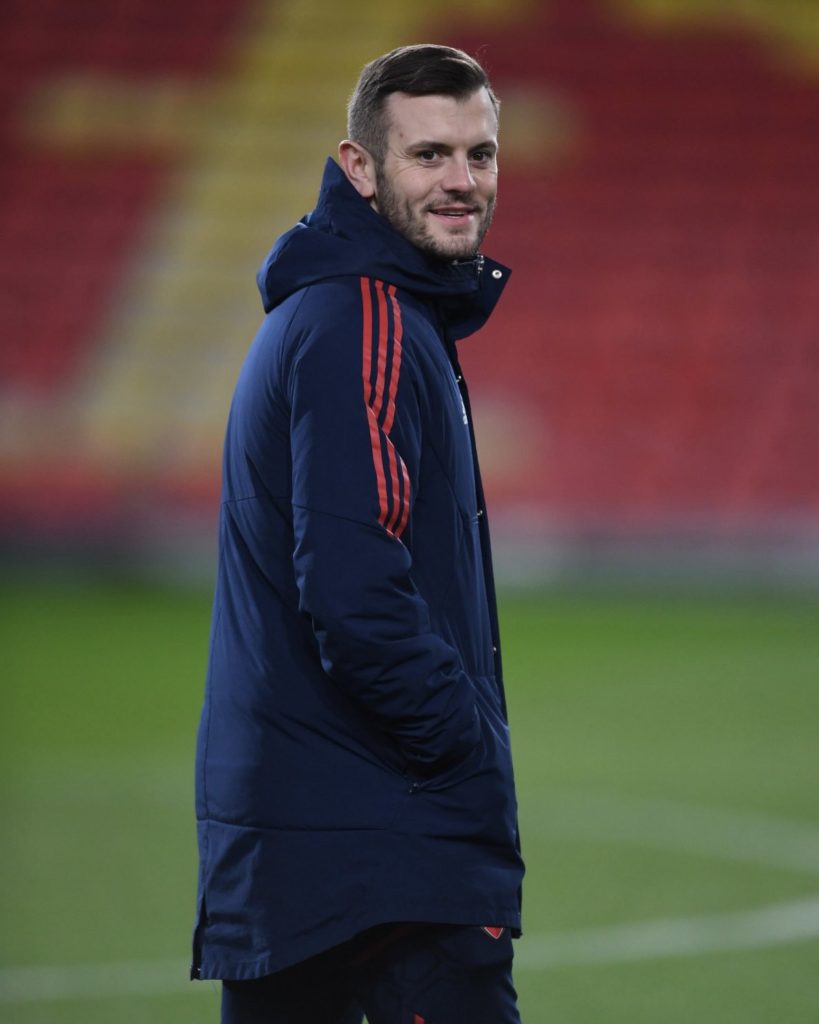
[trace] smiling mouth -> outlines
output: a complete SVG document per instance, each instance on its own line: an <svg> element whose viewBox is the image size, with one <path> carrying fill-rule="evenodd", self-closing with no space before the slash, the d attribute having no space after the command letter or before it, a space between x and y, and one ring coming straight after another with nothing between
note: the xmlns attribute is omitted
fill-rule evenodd
<svg viewBox="0 0 819 1024"><path fill-rule="evenodd" d="M452 221L453 223L471 221L474 216L478 213L478 209L474 207L452 208L454 207L443 207L441 208L432 208L429 212L439 218Z"/></svg>

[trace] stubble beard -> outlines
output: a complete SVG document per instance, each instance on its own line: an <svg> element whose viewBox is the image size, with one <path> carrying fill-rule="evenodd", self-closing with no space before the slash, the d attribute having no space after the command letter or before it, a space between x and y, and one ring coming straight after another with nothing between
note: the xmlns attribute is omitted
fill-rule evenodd
<svg viewBox="0 0 819 1024"><path fill-rule="evenodd" d="M445 240L435 237L422 219L429 213L430 207L424 207L420 214L416 214L407 200L399 198L382 171L378 171L376 178L377 191L376 198L378 211L391 225L398 232L425 254L439 261L449 262L472 259L476 256L492 220L496 200L494 196L488 201L478 224L478 229L474 238L455 235ZM447 193L447 199L451 201L474 203L474 198L466 193Z"/></svg>

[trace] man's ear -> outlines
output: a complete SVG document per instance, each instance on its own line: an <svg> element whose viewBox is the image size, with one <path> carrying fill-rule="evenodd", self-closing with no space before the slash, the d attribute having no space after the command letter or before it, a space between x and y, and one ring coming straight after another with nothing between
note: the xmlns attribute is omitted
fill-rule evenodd
<svg viewBox="0 0 819 1024"><path fill-rule="evenodd" d="M376 182L375 163L370 153L361 145L350 140L343 140L339 145L339 163L347 178L363 198L371 201L375 195L376 189Z"/></svg>

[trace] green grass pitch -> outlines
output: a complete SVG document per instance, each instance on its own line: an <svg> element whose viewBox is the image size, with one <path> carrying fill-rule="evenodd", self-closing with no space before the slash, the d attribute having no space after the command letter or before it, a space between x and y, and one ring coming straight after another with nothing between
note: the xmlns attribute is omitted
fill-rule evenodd
<svg viewBox="0 0 819 1024"><path fill-rule="evenodd" d="M814 598L508 595L502 600L503 640L528 873L525 890L525 937L518 945L517 980L525 1024L786 1024L819 1020L819 602ZM2 883L0 894L0 1020L13 1024L165 1024L218 1020L218 986L185 981L195 882L192 757L206 652L210 596L202 593L107 585L6 584L0 590L0 791Z"/></svg>

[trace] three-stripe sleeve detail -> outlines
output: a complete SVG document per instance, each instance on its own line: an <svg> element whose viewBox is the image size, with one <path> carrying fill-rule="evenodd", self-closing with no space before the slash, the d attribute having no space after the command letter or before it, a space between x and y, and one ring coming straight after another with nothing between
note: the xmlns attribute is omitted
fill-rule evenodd
<svg viewBox="0 0 819 1024"><path fill-rule="evenodd" d="M395 405L402 360L402 329L401 312L394 285L385 285L382 281L361 277L363 331L362 344L363 353L362 366L364 400L367 413L379 508L378 521L395 539L400 539L408 523L410 500L410 482L406 466L393 445L390 435L395 419Z"/></svg>

